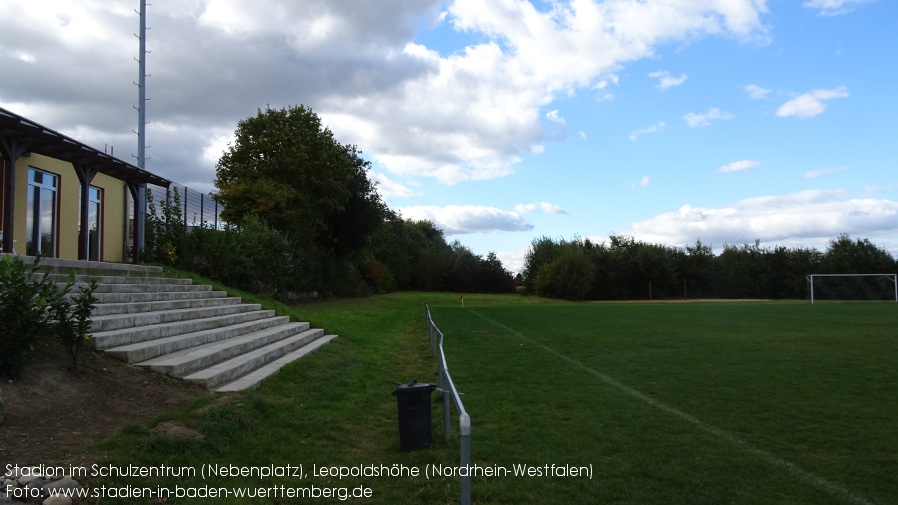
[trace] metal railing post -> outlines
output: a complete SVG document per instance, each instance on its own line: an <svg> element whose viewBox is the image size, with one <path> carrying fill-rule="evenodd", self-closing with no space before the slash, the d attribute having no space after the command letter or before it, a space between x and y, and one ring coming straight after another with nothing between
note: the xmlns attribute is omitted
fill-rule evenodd
<svg viewBox="0 0 898 505"><path fill-rule="evenodd" d="M443 393L443 412L444 438L447 442L451 440L451 418L450 411L451 407L450 400L451 400L450 395ZM447 382L444 377L446 370L441 370L440 386L441 390L446 391L445 383Z"/></svg>
<svg viewBox="0 0 898 505"><path fill-rule="evenodd" d="M461 494L460 501L462 505L471 505L471 478L470 474L471 456L471 427L470 416L466 413L459 415L460 435L461 442L460 453L460 466L466 470L463 474L460 479Z"/></svg>
<svg viewBox="0 0 898 505"><path fill-rule="evenodd" d="M451 422L450 417L451 401L455 404L456 409L459 413L460 468L465 468L460 478L460 504L465 505L471 505L471 478L470 474L471 456L471 418L464 408L459 394L455 387L446 364L443 343L444 336L432 321L428 305L425 300L425 316L428 327L428 332L432 348L437 357L437 367L439 388L443 396L444 424L444 436L448 442L451 438ZM439 335L439 342L438 347L436 341L437 335Z"/></svg>

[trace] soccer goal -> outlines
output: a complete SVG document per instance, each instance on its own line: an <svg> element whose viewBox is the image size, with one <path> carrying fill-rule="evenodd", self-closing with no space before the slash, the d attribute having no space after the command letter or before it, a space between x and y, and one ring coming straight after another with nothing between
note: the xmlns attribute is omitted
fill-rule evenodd
<svg viewBox="0 0 898 505"><path fill-rule="evenodd" d="M898 302L898 275L894 274L812 274L807 277L809 285L809 301L813 304L815 299L838 300L884 300Z"/></svg>

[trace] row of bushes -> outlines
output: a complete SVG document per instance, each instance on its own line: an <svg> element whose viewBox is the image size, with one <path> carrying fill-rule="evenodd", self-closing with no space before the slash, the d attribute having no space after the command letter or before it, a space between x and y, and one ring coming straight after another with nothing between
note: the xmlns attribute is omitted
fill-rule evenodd
<svg viewBox="0 0 898 505"><path fill-rule="evenodd" d="M202 224L185 229L177 192L157 204L149 197L144 259L174 266L206 276L233 287L278 299L318 295L358 296L400 290L415 290L500 293L515 291L514 280L493 252L482 258L458 242L447 243L442 231L431 222L406 220L390 211L362 249L341 255L334 250L302 248L287 233L275 229L258 217L249 214L238 226L228 224L219 230Z"/></svg>
<svg viewBox="0 0 898 505"><path fill-rule="evenodd" d="M91 314L97 301L93 294L97 286L95 281L86 286L80 286L74 294L74 271L70 274L65 284L61 288L47 276L38 272L40 265L40 257L36 257L32 265L26 266L17 255L4 255L0 264L0 374L10 378L18 377L40 338L45 337L53 338L63 345L71 359L73 369L77 369L79 353L89 340Z"/></svg>

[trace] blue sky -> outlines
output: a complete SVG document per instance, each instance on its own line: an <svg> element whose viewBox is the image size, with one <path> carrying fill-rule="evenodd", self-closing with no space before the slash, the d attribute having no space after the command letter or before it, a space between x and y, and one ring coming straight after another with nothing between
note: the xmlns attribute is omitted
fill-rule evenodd
<svg viewBox="0 0 898 505"><path fill-rule="evenodd" d="M894 119L898 110L893 88L898 60L898 3L881 0L605 0L538 1L312 0L189 0L150 6L148 136L149 170L200 190L212 190L215 162L240 121L261 106L311 105L341 142L357 144L373 163L372 175L389 205L406 217L431 219L479 255L493 251L515 271L533 239L540 236L605 240L611 233L681 247L700 241L718 250L726 244L754 243L825 249L829 240L845 232L898 253L898 184ZM6 0L0 6L0 105L96 146L115 144L117 153L135 152L136 51L137 3Z"/></svg>

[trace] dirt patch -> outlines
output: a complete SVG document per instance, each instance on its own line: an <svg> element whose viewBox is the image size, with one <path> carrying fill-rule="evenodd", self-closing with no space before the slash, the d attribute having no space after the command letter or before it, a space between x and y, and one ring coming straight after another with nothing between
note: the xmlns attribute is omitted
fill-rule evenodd
<svg viewBox="0 0 898 505"><path fill-rule="evenodd" d="M176 421L165 421L153 427L150 431L151 433L164 435L174 438L201 439L205 438L203 434Z"/></svg>
<svg viewBox="0 0 898 505"><path fill-rule="evenodd" d="M114 434L126 425L146 422L161 413L184 408L197 398L211 394L200 387L131 366L91 350L84 352L77 372L71 371L69 358L57 343L42 343L35 352L21 378L12 382L0 378L0 389L5 406L5 417L0 426L0 468L5 468L6 464L31 465L57 463L73 463L87 461L86 448Z"/></svg>

